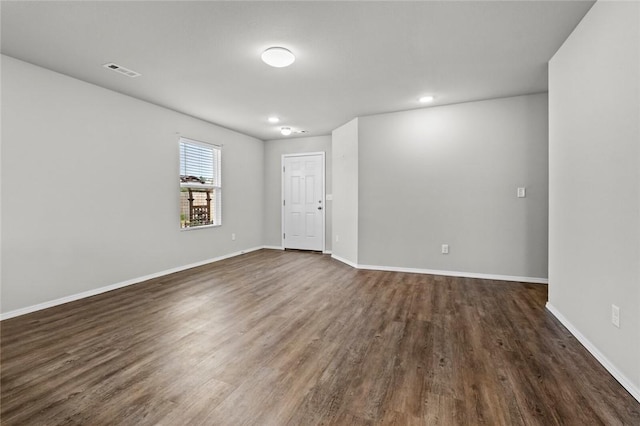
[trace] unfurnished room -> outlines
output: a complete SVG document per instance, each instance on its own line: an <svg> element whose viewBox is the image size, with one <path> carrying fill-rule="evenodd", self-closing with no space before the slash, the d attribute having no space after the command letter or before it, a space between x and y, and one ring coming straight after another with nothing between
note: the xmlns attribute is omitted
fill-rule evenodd
<svg viewBox="0 0 640 426"><path fill-rule="evenodd" d="M0 290L0 424L8 425L640 425L640 1L1 1Z"/></svg>

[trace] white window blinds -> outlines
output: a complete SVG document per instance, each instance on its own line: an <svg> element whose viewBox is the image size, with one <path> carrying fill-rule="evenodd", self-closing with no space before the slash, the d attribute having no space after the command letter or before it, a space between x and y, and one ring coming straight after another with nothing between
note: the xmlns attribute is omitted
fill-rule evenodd
<svg viewBox="0 0 640 426"><path fill-rule="evenodd" d="M221 187L221 152L220 147L190 140L185 138L180 138L180 173L183 183L198 183L212 187Z"/></svg>

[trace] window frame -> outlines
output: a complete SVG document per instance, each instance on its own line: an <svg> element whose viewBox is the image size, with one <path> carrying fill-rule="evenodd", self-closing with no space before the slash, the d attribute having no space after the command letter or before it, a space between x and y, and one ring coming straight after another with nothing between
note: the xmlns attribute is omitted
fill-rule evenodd
<svg viewBox="0 0 640 426"><path fill-rule="evenodd" d="M187 231L198 229L218 227L222 225L222 145L204 142L181 136L178 141L179 195L180 230ZM184 151L183 144L189 145L210 150L212 155L212 184L196 182L183 182L181 177L189 175L183 175L183 162L187 161L183 155ZM201 225L195 225L183 226L183 218L182 194L184 188L189 189L201 190L198 192L206 192L202 190L209 190L211 195L211 200L208 205L209 222L214 222ZM185 173L188 171L185 166Z"/></svg>

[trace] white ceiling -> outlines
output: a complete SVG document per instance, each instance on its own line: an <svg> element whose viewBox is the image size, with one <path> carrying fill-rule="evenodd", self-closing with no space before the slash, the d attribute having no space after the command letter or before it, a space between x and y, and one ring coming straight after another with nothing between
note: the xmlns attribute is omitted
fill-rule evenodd
<svg viewBox="0 0 640 426"><path fill-rule="evenodd" d="M419 95L434 94L437 105L547 91L547 63L594 2L585 1L357 2L210 2L129 1L1 2L2 53L86 81L263 139L280 138L279 125L307 130L309 135L325 135L356 116L417 108ZM261 52L269 46L285 46L298 57L291 67L279 69L269 67L259 60ZM141 77L129 78L101 67L110 61L141 73ZM266 122L269 115L278 115L283 121L277 125Z"/></svg>

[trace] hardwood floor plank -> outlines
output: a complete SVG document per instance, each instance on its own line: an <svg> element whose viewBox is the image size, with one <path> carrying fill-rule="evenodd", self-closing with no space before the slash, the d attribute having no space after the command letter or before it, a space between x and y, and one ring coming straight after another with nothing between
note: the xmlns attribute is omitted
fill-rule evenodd
<svg viewBox="0 0 640 426"><path fill-rule="evenodd" d="M541 285L355 269L316 253L262 250L0 322L0 422L4 425L367 425L640 425L640 406L544 307L548 289Z"/></svg>

